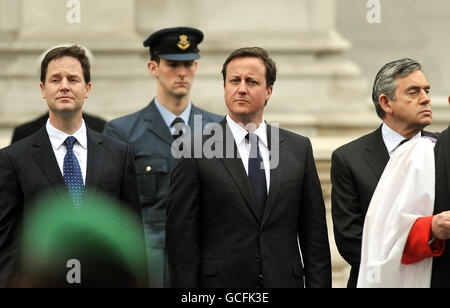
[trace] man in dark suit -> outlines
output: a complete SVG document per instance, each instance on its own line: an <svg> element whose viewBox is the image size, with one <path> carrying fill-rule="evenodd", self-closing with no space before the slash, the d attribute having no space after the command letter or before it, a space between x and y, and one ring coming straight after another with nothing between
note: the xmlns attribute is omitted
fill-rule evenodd
<svg viewBox="0 0 450 308"><path fill-rule="evenodd" d="M0 287L18 283L14 281L20 270L20 248L18 236L34 209L34 205L41 196L50 194L63 197L65 190L72 198L74 208L78 211L83 211L83 192L89 190L114 197L140 221L141 215L137 188L135 167L129 145L95 132L86 126L82 118L82 107L91 90L89 61L83 50L77 46L52 49L46 56L41 64L41 89L43 98L46 99L49 109L49 120L38 132L5 148L0 151ZM144 256L144 244L142 240L142 251Z"/></svg>
<svg viewBox="0 0 450 308"><path fill-rule="evenodd" d="M148 69L151 75L157 79L157 95L148 106L137 112L112 121L106 125L104 133L129 144L132 148L137 171L137 175L147 247L150 287L171 287L165 245L165 234L166 206L170 176L175 160L171 152L171 146L179 132L183 133L194 130L194 116L199 119L198 123L201 130L207 123L220 121L220 117L194 106L191 101L189 93L198 67L199 51L197 46L203 39L203 33L197 29L185 27L179 27L159 30L151 35L144 42L144 46L150 48L150 60L148 64ZM176 129L181 125L181 130Z"/></svg>
<svg viewBox="0 0 450 308"><path fill-rule="evenodd" d="M11 144L37 132L41 127L45 125L49 117L49 113L48 112L43 115L31 121L22 124L15 127L13 133ZM106 121L96 116L91 115L87 113L83 112L83 118L87 126L88 127L95 131L102 133L105 127Z"/></svg>
<svg viewBox="0 0 450 308"><path fill-rule="evenodd" d="M264 108L271 96L276 76L276 66L263 48L242 48L233 52L225 62L222 70L224 81L225 99L228 111L226 118L216 125L213 144L209 147L207 137L203 138L204 153L194 157L186 155L176 163L171 178L166 229L166 238L172 282L175 287L229 288L286 287L331 287L331 262L325 215L325 208L310 142L308 138L268 125L263 118ZM208 148L218 154L211 158ZM199 147L194 138L194 152Z"/></svg>
<svg viewBox="0 0 450 308"><path fill-rule="evenodd" d="M433 134L423 131L424 128L432 122L431 101L429 95L430 87L419 62L409 59L401 59L385 64L376 76L373 87L372 98L378 115L384 123L375 131L345 145L335 150L332 155L331 177L332 185L332 213L335 239L339 252L352 267L347 287L356 287L361 255L361 242L364 220L373 194L390 156L401 144L407 140L424 136L437 137Z"/></svg>

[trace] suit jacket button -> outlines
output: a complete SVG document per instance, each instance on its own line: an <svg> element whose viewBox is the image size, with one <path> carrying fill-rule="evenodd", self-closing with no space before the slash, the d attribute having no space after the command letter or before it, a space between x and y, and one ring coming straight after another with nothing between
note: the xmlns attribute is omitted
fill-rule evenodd
<svg viewBox="0 0 450 308"><path fill-rule="evenodd" d="M152 170L151 166L147 166L146 169L147 174L148 173Z"/></svg>
<svg viewBox="0 0 450 308"><path fill-rule="evenodd" d="M259 284L258 286L259 288L263 288L264 286L263 278L264 278L262 274L259 274L258 276L259 280Z"/></svg>

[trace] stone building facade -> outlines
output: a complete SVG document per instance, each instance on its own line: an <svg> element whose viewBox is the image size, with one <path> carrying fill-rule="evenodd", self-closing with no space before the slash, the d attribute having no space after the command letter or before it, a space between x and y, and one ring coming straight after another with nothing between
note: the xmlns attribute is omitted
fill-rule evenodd
<svg viewBox="0 0 450 308"><path fill-rule="evenodd" d="M89 48L95 56L92 65L92 92L84 109L108 120L143 108L155 96L156 86L146 67L149 56L141 42L151 33L160 28L183 25L197 27L205 32L205 40L200 46L202 56L192 95L195 104L216 113L225 114L221 70L223 61L232 50L245 46L260 46L266 48L277 63L279 71L272 98L264 115L268 121L305 135L311 138L328 211L328 220L333 262L333 287L345 287L349 267L339 255L334 244L330 214L330 196L331 186L329 176L331 152L337 147L377 127L381 122L376 116L370 99L371 83L376 72L384 63L396 58L408 56L422 61L432 84L435 121L431 130L444 129L450 121L450 113L446 99L450 92L449 72L450 66L448 33L450 1L430 0L424 8L422 0L373 1L357 0L230 0L226 1L198 0L0 0L0 147L8 145L13 126L36 117L47 109L39 88L38 59L40 54L50 47L64 43L77 43ZM380 5L381 23L369 23L367 16L373 3Z"/></svg>

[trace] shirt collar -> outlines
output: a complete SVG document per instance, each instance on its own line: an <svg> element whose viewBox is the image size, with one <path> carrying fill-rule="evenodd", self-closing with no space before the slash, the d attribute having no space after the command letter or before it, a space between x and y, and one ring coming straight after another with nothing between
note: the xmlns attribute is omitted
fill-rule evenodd
<svg viewBox="0 0 450 308"><path fill-rule="evenodd" d="M51 124L48 118L46 125L47 132L49 136L52 147L57 150L63 145L68 136L72 136L76 138L78 143L84 148L82 149L87 149L87 131L86 126L84 120L82 120L82 124L79 130L76 131L73 135L69 135L61 131L56 128Z"/></svg>
<svg viewBox="0 0 450 308"><path fill-rule="evenodd" d="M383 123L382 128L382 134L383 140L385 144L389 154L391 154L399 145L402 140L407 139L393 130L385 123ZM413 139L420 138L422 134L420 131L417 135L410 139Z"/></svg>
<svg viewBox="0 0 450 308"><path fill-rule="evenodd" d="M189 118L191 111L192 106L192 102L190 102L181 115L177 116L158 102L156 98L154 98L154 102L168 128L170 128L172 123L175 119L175 118L180 117L187 125L189 122Z"/></svg>
<svg viewBox="0 0 450 308"><path fill-rule="evenodd" d="M245 128L238 124L227 114L226 119L235 140L237 145L240 145L245 138L248 133L248 132ZM268 147L267 130L267 125L264 119L265 118L263 118L261 123L253 133L254 134L258 136L260 141L261 142L266 146L264 147Z"/></svg>

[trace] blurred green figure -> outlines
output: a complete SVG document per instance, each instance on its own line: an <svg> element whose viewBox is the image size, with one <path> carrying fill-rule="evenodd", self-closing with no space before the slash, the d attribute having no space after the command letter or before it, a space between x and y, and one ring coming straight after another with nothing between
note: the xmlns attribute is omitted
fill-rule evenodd
<svg viewBox="0 0 450 308"><path fill-rule="evenodd" d="M142 226L133 214L117 204L113 200L98 194L92 195L87 191L84 195L83 207L81 211L76 211L69 195L63 198L46 198L41 201L34 212L24 224L24 228L22 240L22 269L17 283L19 287L37 287L41 288L54 287L108 288L123 287L147 287L147 278L145 250Z"/></svg>

